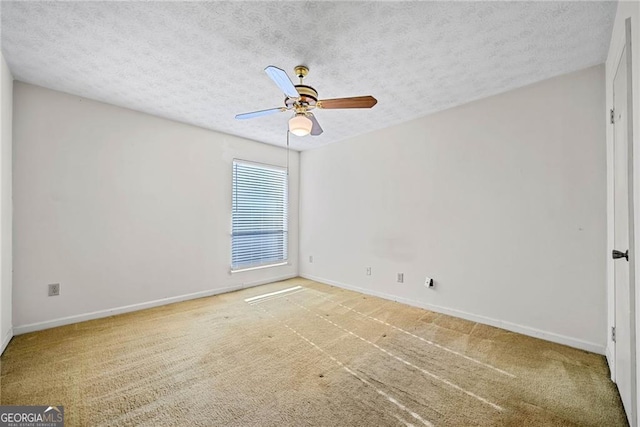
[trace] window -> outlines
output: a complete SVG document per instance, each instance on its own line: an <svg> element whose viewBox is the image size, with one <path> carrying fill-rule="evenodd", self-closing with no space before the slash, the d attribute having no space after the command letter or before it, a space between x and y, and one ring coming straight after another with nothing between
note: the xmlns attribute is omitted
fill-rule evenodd
<svg viewBox="0 0 640 427"><path fill-rule="evenodd" d="M232 270L236 270L273 264L279 264L285 262L288 256L288 179L286 170L282 168L234 160L233 162L232 193Z"/></svg>

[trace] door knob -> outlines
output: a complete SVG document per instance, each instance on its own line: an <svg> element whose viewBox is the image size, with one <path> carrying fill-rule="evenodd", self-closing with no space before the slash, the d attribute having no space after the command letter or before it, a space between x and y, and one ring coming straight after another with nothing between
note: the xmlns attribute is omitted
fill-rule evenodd
<svg viewBox="0 0 640 427"><path fill-rule="evenodd" d="M617 250L613 250L612 253L613 260L614 259L624 258L628 261L629 260L628 255L628 250L623 253L623 252Z"/></svg>

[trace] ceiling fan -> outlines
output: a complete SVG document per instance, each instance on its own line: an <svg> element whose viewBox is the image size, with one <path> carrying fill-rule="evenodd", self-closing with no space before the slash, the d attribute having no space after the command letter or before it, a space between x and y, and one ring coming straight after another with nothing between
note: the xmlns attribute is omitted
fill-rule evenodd
<svg viewBox="0 0 640 427"><path fill-rule="evenodd" d="M274 66L269 66L264 69L267 74L286 95L283 107L269 109L235 115L236 119L241 120L264 116L280 112L293 110L294 114L289 121L289 131L298 136L305 136L309 134L316 136L322 134L323 130L311 110L316 108L325 109L371 108L378 102L373 96L361 96L355 97L318 100L318 92L312 87L302 83L309 71L307 67L300 65L294 68L295 74L300 80L300 84L294 85L285 71Z"/></svg>

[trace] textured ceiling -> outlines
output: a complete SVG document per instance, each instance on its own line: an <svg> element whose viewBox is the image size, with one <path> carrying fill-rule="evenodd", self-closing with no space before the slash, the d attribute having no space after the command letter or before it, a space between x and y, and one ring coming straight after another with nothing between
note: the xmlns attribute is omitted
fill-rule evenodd
<svg viewBox="0 0 640 427"><path fill-rule="evenodd" d="M315 113L325 132L320 137L292 137L292 148L301 149L313 148L558 75L602 63L606 57L616 6L616 2L175 2L2 2L2 50L16 79L148 113L268 143L284 145L288 113L236 122L234 114L281 106L284 96L262 70L268 65L275 65L291 73L294 66L303 63L311 68L306 83L317 88L321 99L372 94L379 102L372 110L319 110Z"/></svg>

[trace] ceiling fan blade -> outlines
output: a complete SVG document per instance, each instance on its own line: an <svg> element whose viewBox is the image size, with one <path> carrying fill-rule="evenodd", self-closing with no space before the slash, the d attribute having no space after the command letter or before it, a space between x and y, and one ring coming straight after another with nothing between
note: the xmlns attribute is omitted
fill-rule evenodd
<svg viewBox="0 0 640 427"><path fill-rule="evenodd" d="M330 99L318 101L317 107L324 109L337 109L360 108L371 108L376 105L377 101L374 97L370 96L361 96L357 97L341 98L334 99Z"/></svg>
<svg viewBox="0 0 640 427"><path fill-rule="evenodd" d="M285 71L274 66L267 66L264 70L267 74L276 84L283 92L283 93L289 97L296 98L300 96L297 90L294 85Z"/></svg>
<svg viewBox="0 0 640 427"><path fill-rule="evenodd" d="M323 130L316 118L312 113L308 113L307 116L312 122L312 128L310 134L313 136L317 136L323 133Z"/></svg>
<svg viewBox="0 0 640 427"><path fill-rule="evenodd" d="M270 109L251 112L247 113L239 114L235 116L235 119L240 120L248 119L258 117L274 114L274 113L286 111L287 109L283 107L277 107L279 108L274 108Z"/></svg>

